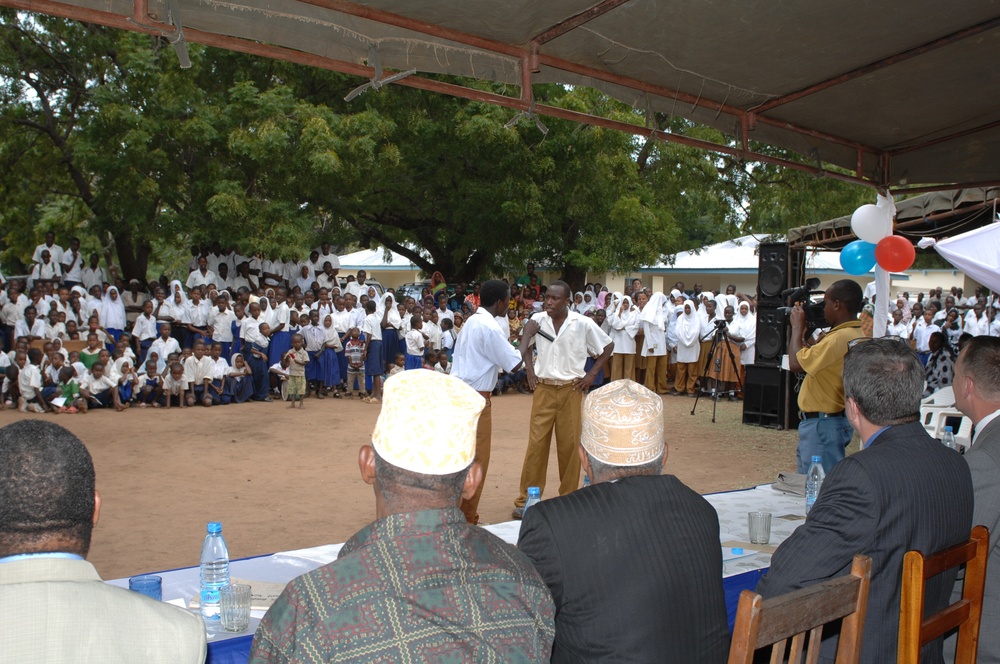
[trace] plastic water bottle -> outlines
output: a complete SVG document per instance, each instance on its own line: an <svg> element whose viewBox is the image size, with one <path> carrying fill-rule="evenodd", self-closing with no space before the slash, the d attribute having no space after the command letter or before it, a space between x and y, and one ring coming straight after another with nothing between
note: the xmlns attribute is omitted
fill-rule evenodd
<svg viewBox="0 0 1000 664"><path fill-rule="evenodd" d="M540 494L540 487L528 487L528 497L526 502L524 506L524 513L531 507L541 501Z"/></svg>
<svg viewBox="0 0 1000 664"><path fill-rule="evenodd" d="M952 427L950 426L945 426L943 432L942 436L941 441L945 446L949 448L957 451L958 449Z"/></svg>
<svg viewBox="0 0 1000 664"><path fill-rule="evenodd" d="M822 458L818 455L811 456L811 463L806 478L806 503L805 503L806 515L811 510L818 497L825 475L822 464Z"/></svg>
<svg viewBox="0 0 1000 664"><path fill-rule="evenodd" d="M207 534L202 548L200 560L200 604L202 617L207 620L218 620L220 616L220 589L230 584L229 565L229 555L226 543L222 535L222 525L218 522L208 522L207 527Z"/></svg>

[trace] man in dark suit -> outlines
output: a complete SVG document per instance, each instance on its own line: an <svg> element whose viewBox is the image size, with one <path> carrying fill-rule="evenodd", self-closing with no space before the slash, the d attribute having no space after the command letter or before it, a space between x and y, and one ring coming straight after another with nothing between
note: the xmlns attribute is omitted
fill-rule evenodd
<svg viewBox="0 0 1000 664"><path fill-rule="evenodd" d="M717 513L708 502L673 476L660 474L667 454L664 438L662 398L633 381L620 379L590 393L583 405L580 459L593 485L559 497L540 502L525 512L517 547L531 560L550 589L556 604L556 633L551 662L683 662L690 664L725 663L729 644Z"/></svg>
<svg viewBox="0 0 1000 664"><path fill-rule="evenodd" d="M993 628L1000 623L1000 385L1000 337L976 336L966 343L955 366L954 387L956 406L974 422L975 430L971 448L964 457L971 471L975 500L973 525L986 525L990 532L991 546L989 556L977 660L981 664L1000 664L1000 632Z"/></svg>
<svg viewBox="0 0 1000 664"><path fill-rule="evenodd" d="M913 351L893 337L857 342L845 357L844 378L847 418L862 440L862 450L842 460L831 470L805 523L780 545L772 558L770 571L756 588L766 599L847 573L856 552L872 557L873 568L860 661L866 664L883 664L896 661L903 554L915 548L929 554L968 539L971 530L973 503L972 479L962 457L928 436L918 420L924 377L922 365ZM956 574L952 570L927 581L926 608L932 612L946 606ZM939 639L922 648L921 661L930 664L942 662L941 643ZM825 639L822 660L832 662L836 638Z"/></svg>

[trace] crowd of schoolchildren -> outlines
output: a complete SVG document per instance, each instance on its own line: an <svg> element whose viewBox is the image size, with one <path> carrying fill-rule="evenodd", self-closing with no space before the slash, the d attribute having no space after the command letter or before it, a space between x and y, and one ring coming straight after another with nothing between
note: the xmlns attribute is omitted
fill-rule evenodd
<svg viewBox="0 0 1000 664"><path fill-rule="evenodd" d="M979 335L1000 336L1000 315L994 297L987 289L977 288L973 296L965 296L963 290L954 286L948 294L938 287L927 294L919 293L911 299L909 292L900 293L896 301L888 303L889 315L886 334L903 339L915 349L925 367L927 381L924 397L952 384L955 360L966 340ZM875 298L871 299L860 316L863 330L870 330L874 316Z"/></svg>
<svg viewBox="0 0 1000 664"><path fill-rule="evenodd" d="M0 300L4 353L0 353L0 368L5 374L0 408L17 406L21 411L84 412L93 408L163 408L218 405L283 398L302 408L304 397L358 398L369 403L379 403L383 377L413 368L449 372L451 355L464 321L478 309L478 287L459 284L451 292L438 272L419 296L400 298L366 283L365 271L340 281L338 257L326 243L302 261L284 261L223 251L217 243L206 249L193 248L186 280L125 283L106 274L95 253L84 266L76 238L64 251L49 233L36 250L29 279L6 281ZM661 394L694 396L699 389L737 399L743 366L754 363L756 302L729 284L724 293L676 284L669 294L651 292L636 278L619 293L593 283L574 295L570 310L593 319L616 343L609 367L594 385L628 376ZM966 299L958 288L942 299L941 288L911 300L906 292L892 305L886 333L909 340L927 367L929 392L949 384L960 341L965 335L1000 334L997 314L985 292ZM545 290L530 265L528 273L513 282L508 320L511 343L517 346L524 320L541 309ZM527 391L523 371L501 377L495 392ZM875 307L873 296L860 317L870 336Z"/></svg>

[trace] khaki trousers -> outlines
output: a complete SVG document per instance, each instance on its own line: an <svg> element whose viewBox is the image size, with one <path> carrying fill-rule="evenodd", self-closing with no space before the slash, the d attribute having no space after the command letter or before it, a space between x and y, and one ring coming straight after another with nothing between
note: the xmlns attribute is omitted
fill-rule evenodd
<svg viewBox="0 0 1000 664"><path fill-rule="evenodd" d="M477 428L475 461L479 463L482 469L482 481L471 499L462 499L460 507L468 523L476 525L479 521L478 506L486 481L491 453L492 424L491 397L490 393L479 392L486 399L486 405L479 418Z"/></svg>
<svg viewBox="0 0 1000 664"><path fill-rule="evenodd" d="M560 478L559 495L568 494L579 487L581 465L577 450L581 434L581 408L584 394L574 390L571 383L560 387L538 383L533 397L528 444L521 473L519 495L515 501L515 507L523 507L527 499L528 487L537 486L544 492L552 435L555 431Z"/></svg>
<svg viewBox="0 0 1000 664"><path fill-rule="evenodd" d="M699 361L688 363L677 363L677 371L674 389L681 393L695 394L695 387L701 365Z"/></svg>
<svg viewBox="0 0 1000 664"><path fill-rule="evenodd" d="M613 381L625 378L635 381L635 355L630 353L626 354L616 353L611 356L611 380Z"/></svg>
<svg viewBox="0 0 1000 664"><path fill-rule="evenodd" d="M667 394L667 368L669 361L669 355L663 355L661 356L646 356L646 372L644 384L646 388L659 394Z"/></svg>

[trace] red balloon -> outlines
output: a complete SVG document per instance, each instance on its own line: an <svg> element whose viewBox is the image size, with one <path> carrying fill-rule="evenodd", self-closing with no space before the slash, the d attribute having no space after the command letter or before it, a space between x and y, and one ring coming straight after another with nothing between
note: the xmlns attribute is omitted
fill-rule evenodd
<svg viewBox="0 0 1000 664"><path fill-rule="evenodd" d="M892 235L881 239L876 245L875 254L878 265L890 272L902 272L911 267L915 259L915 250L911 242L902 236Z"/></svg>

